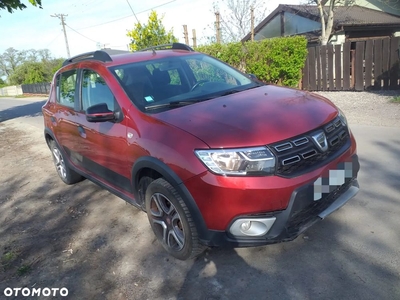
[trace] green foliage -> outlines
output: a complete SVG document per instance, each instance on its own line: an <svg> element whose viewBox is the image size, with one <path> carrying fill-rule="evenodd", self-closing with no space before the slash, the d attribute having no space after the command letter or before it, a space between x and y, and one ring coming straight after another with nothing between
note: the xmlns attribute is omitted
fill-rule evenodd
<svg viewBox="0 0 400 300"><path fill-rule="evenodd" d="M162 23L162 17L158 18L156 11L151 11L147 24L136 23L133 30L127 32L127 36L131 38L130 50L134 51L153 46L172 43L179 41L173 34L172 29L167 32L165 28Z"/></svg>
<svg viewBox="0 0 400 300"><path fill-rule="evenodd" d="M45 73L43 64L38 62L26 62L21 65L16 68L16 69L9 78L10 85L28 84L44 82L45 80L46 75Z"/></svg>
<svg viewBox="0 0 400 300"><path fill-rule="evenodd" d="M27 273L31 271L31 265L28 265L24 264L18 268L17 271L17 275L19 276L23 276L27 274Z"/></svg>
<svg viewBox="0 0 400 300"><path fill-rule="evenodd" d="M0 88L7 86L5 82L1 77L0 80Z"/></svg>
<svg viewBox="0 0 400 300"><path fill-rule="evenodd" d="M7 10L9 13L13 13L13 11L18 9L22 10L26 8L26 5L24 4L19 0L1 0L0 3L0 10L3 9L7 9ZM39 6L39 8L42 8L41 4L41 0L29 0L29 1L34 7Z"/></svg>
<svg viewBox="0 0 400 300"><path fill-rule="evenodd" d="M258 79L266 82L295 87L301 79L301 71L304 66L307 54L307 42L306 38L299 36L294 37L289 37L269 39L253 42L221 44L213 44L205 46L199 46L196 50L213 56L237 68L246 73L250 73L256 75Z"/></svg>
<svg viewBox="0 0 400 300"><path fill-rule="evenodd" d="M390 102L395 103L396 103L400 104L400 96L396 96L392 98Z"/></svg>
<svg viewBox="0 0 400 300"><path fill-rule="evenodd" d="M60 58L56 59L52 58L49 50L45 49L37 50L33 49L20 51L13 48L8 48L4 53L0 55L0 76L7 76L7 80L10 85L15 85L35 83L50 82L52 79L53 75L62 65L64 59Z"/></svg>
<svg viewBox="0 0 400 300"><path fill-rule="evenodd" d="M52 80L52 76L61 68L63 63L66 60L63 58L59 58L57 59L52 59L48 61L45 64L46 78L46 82L50 82Z"/></svg>

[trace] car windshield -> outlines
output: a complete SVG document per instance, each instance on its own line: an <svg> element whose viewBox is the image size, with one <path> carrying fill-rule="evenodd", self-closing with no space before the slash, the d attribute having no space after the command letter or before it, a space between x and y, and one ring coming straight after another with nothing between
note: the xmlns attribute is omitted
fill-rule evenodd
<svg viewBox="0 0 400 300"><path fill-rule="evenodd" d="M202 54L192 54L194 55L176 56L148 61L116 66L110 68L133 103L143 111L155 111L175 108L181 106L212 99L221 96L239 92L262 85L260 82L252 80L247 76L226 64L209 56Z"/></svg>

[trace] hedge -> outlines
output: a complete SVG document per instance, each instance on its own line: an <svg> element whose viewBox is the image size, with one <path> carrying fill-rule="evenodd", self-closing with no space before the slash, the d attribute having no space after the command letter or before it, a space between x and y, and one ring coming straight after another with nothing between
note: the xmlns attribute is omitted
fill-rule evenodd
<svg viewBox="0 0 400 300"><path fill-rule="evenodd" d="M265 39L261 41L247 42L241 43L241 42L225 44L214 44L196 47L196 50L215 57L246 73L254 74L259 79L265 82L288 86L297 86L301 78L301 71L304 66L307 54L307 41L305 37L301 36L287 37L269 39Z"/></svg>

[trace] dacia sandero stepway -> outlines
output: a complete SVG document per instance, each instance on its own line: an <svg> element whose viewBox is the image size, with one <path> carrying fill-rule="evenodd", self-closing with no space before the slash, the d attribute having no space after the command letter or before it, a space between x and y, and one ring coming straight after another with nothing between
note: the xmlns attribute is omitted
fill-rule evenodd
<svg viewBox="0 0 400 300"><path fill-rule="evenodd" d="M101 50L76 56L66 60L54 77L49 98L43 109L46 141L52 153L58 175L68 185L86 178L98 184L147 213L151 227L163 247L174 257L184 260L197 256L207 247L222 246L240 247L257 246L292 240L313 224L329 215L355 196L358 191L357 174L359 170L356 143L343 113L327 99L311 93L263 83L210 56L197 52L185 45L177 43L149 48L133 53L123 53Z"/></svg>

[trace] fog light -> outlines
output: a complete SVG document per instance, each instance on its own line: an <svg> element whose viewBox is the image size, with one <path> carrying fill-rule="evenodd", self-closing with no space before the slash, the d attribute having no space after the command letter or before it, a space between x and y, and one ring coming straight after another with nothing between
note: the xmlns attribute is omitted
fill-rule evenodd
<svg viewBox="0 0 400 300"><path fill-rule="evenodd" d="M229 229L230 233L235 236L248 237L259 237L263 236L268 233L274 223L276 219L275 217L271 217L267 218L246 218L238 219L233 223Z"/></svg>
<svg viewBox="0 0 400 300"><path fill-rule="evenodd" d="M251 221L246 221L242 223L241 226L240 225L242 231L244 232L248 231L251 227Z"/></svg>

